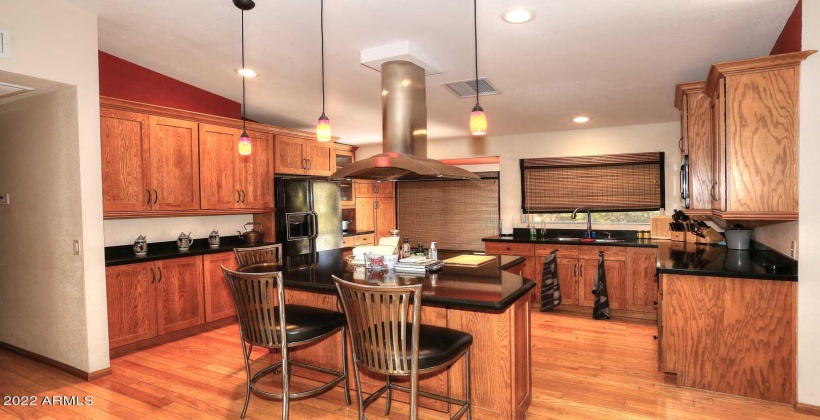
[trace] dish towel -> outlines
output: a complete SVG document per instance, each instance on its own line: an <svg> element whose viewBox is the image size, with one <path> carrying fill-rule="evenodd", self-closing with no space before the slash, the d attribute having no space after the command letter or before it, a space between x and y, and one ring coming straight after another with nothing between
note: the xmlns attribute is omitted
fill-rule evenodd
<svg viewBox="0 0 820 420"><path fill-rule="evenodd" d="M561 303L561 293L557 275L556 266L557 250L553 250L549 255L544 258L541 280L541 304L540 311L549 311Z"/></svg>
<svg viewBox="0 0 820 420"><path fill-rule="evenodd" d="M593 319L610 319L610 313L609 302L606 283L606 277L604 263L604 252L599 252L599 258L597 274L593 285L593 289L592 293L595 295L595 299L593 313Z"/></svg>

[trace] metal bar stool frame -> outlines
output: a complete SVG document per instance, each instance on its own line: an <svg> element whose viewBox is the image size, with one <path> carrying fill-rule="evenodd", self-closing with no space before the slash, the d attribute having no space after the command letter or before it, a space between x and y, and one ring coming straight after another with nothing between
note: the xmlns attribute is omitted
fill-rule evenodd
<svg viewBox="0 0 820 420"><path fill-rule="evenodd" d="M283 401L282 419L287 420L290 400L305 398L323 393L343 382L346 405L351 404L347 366L347 338L344 325L319 336L296 342L287 342L283 280L281 272L257 273L245 273L233 271L221 266L235 301L240 328L240 342L242 347L247 379L246 394L241 418L245 418L252 391L266 397ZM337 371L296 361L290 359L288 353L290 348L312 343L333 335L338 332L342 333L342 372ZM331 375L336 378L318 387L297 393L290 393L290 365L296 366ZM282 361L262 369L251 376L250 355L254 345L267 348L277 348L281 350ZM283 383L283 393L268 392L256 387L255 383L264 376L280 369L282 373ZM276 333L277 327L274 311L278 311L279 321L279 334Z"/></svg>
<svg viewBox="0 0 820 420"><path fill-rule="evenodd" d="M234 252L237 262L240 267L260 262L269 262L273 261L278 262L282 262L282 244L274 244L255 247L239 248L234 248Z"/></svg>
<svg viewBox="0 0 820 420"><path fill-rule="evenodd" d="M401 286L365 285L348 282L332 275L343 306L352 340L354 376L356 383L360 420L366 420L365 409L386 392L385 415L389 415L393 389L410 393L410 419L418 419L418 395L461 406L450 420L461 418L465 414L471 420L470 346L442 364L422 369L418 367L421 300L422 284ZM419 375L448 368L463 356L465 360L465 401L418 390ZM371 372L388 375L386 384L363 400L359 369L360 364ZM412 316L411 343L406 343L404 332L408 323L407 314L412 303ZM391 376L408 376L412 379L410 388L392 383ZM409 344L410 365L405 364ZM388 320L379 316L388 315ZM370 307L381 304L381 308ZM378 328L379 324L388 326Z"/></svg>

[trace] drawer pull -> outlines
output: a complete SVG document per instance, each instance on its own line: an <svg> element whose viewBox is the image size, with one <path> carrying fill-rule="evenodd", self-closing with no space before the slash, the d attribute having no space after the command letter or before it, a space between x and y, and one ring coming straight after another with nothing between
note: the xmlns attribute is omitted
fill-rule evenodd
<svg viewBox="0 0 820 420"><path fill-rule="evenodd" d="M506 247L506 250L509 251L512 249L510 247Z"/></svg>

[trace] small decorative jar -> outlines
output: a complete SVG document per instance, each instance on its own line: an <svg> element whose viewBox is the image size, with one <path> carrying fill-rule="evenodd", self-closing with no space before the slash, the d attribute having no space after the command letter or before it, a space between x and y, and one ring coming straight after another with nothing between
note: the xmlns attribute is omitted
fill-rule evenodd
<svg viewBox="0 0 820 420"><path fill-rule="evenodd" d="M220 239L218 231L215 229L209 234L208 239L208 243L210 247L214 248L219 247L220 243Z"/></svg>
<svg viewBox="0 0 820 420"><path fill-rule="evenodd" d="M134 241L133 248L135 255L139 256L143 256L147 254L148 245L146 241L146 237L143 235L139 235L139 237Z"/></svg>
<svg viewBox="0 0 820 420"><path fill-rule="evenodd" d="M187 235L183 232L181 232L177 240L177 245L179 250L182 251L187 251L192 243L194 241L193 240L190 236L190 231Z"/></svg>

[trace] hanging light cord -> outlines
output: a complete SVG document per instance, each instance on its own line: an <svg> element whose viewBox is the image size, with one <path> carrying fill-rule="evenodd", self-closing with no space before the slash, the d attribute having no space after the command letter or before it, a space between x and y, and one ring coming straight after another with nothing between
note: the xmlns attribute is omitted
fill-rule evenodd
<svg viewBox="0 0 820 420"><path fill-rule="evenodd" d="M324 6L323 8L324 1L322 0L320 2L320 23L321 45L321 59L322 87L322 115L325 115L325 75L324 52L324 42L323 19L323 14Z"/></svg>
<svg viewBox="0 0 820 420"><path fill-rule="evenodd" d="M245 68L244 39L244 8L241 12L241 63L243 72ZM242 78L242 110L243 128L243 132L245 132L246 126L245 110L246 106L245 101L245 76L243 73Z"/></svg>
<svg viewBox="0 0 820 420"><path fill-rule="evenodd" d="M475 56L475 78L476 100L476 106L479 106L479 97L478 72L478 56L477 39L478 41L477 34L477 0L474 0L474 34Z"/></svg>

